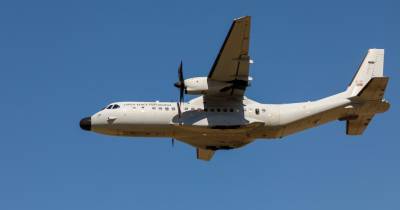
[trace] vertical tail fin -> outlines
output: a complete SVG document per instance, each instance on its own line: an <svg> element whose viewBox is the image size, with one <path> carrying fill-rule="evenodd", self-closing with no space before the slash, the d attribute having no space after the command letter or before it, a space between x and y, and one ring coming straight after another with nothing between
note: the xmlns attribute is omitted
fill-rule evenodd
<svg viewBox="0 0 400 210"><path fill-rule="evenodd" d="M365 86L370 80L371 78L378 77L383 77L384 54L384 49L369 49L368 52L360 66L351 83L347 90L349 92L350 96L356 96Z"/></svg>

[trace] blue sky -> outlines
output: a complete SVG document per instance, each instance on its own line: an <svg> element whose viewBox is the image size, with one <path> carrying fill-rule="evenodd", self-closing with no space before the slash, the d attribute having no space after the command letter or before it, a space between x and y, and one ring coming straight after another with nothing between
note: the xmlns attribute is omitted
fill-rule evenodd
<svg viewBox="0 0 400 210"><path fill-rule="evenodd" d="M273 209L277 210L306 209L310 210L331 209L399 209L400 186L399 119L398 98L400 59L400 4L396 1L205 1L0 1L0 86L2 114L0 140L0 209L256 209ZM115 101L173 101L178 99L178 90L174 87L179 61L183 60L186 77L206 75L234 17L252 15L251 44L250 53L255 62L251 67L251 75L255 78L247 93L249 97L265 103L282 103L316 99L345 90L368 48L385 48L385 74L391 77L385 97L392 103L391 109L387 113L375 117L364 135L357 137L346 136L344 122L335 122L275 141L259 140L239 150L218 152L210 163L196 160L194 148L178 142L173 149L168 139L127 138L104 136L79 130L78 122L81 118L92 114L108 103Z"/></svg>

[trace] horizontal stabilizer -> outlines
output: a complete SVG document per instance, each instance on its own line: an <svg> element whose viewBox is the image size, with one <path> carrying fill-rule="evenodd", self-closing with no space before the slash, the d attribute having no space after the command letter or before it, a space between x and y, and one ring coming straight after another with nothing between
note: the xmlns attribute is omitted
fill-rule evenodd
<svg viewBox="0 0 400 210"><path fill-rule="evenodd" d="M367 127L372 119L376 113L384 112L389 108L390 104L386 101L382 101L384 94L388 81L388 77L372 77L369 81L354 98L363 101L369 101L366 103L371 105L365 105L369 111L373 110L372 114L362 115L359 116L355 119L351 119L347 120L346 127L346 135L361 135Z"/></svg>
<svg viewBox="0 0 400 210"><path fill-rule="evenodd" d="M389 78L387 77L373 77L375 78L371 78L371 79L366 85L358 94L357 96L367 100L381 100L383 97Z"/></svg>
<svg viewBox="0 0 400 210"><path fill-rule="evenodd" d="M367 127L372 119L374 115L366 115L358 117L356 120L347 120L346 127L346 134L349 135L361 135Z"/></svg>

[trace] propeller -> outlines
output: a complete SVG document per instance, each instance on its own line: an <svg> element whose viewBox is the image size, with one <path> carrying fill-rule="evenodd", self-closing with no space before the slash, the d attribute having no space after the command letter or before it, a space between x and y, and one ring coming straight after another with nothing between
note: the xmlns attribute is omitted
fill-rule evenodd
<svg viewBox="0 0 400 210"><path fill-rule="evenodd" d="M181 60L178 70L178 77L179 81L174 84L174 86L180 89L180 96L179 101L180 103L183 102L184 98L184 93L186 92L186 88L184 80L183 71L183 65Z"/></svg>
<svg viewBox="0 0 400 210"><path fill-rule="evenodd" d="M172 137L171 142L172 147L174 147L175 143L175 139L173 138Z"/></svg>
<svg viewBox="0 0 400 210"><path fill-rule="evenodd" d="M184 102L184 95L186 92L186 88L184 80L183 71L183 65L181 60L178 70L178 77L179 81L174 84L174 86L180 89L179 100L179 102L177 102L178 109L178 113L179 119L181 116L181 103Z"/></svg>

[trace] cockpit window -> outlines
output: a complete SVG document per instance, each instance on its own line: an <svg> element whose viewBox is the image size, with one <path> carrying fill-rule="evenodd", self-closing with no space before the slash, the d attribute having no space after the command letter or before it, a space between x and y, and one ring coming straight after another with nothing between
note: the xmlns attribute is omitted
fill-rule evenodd
<svg viewBox="0 0 400 210"><path fill-rule="evenodd" d="M107 109L111 109L113 105L109 105L107 108Z"/></svg>
<svg viewBox="0 0 400 210"><path fill-rule="evenodd" d="M117 104L115 104L112 109L117 109L121 107Z"/></svg>

